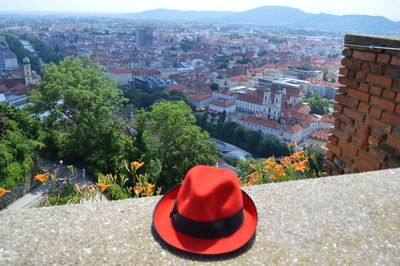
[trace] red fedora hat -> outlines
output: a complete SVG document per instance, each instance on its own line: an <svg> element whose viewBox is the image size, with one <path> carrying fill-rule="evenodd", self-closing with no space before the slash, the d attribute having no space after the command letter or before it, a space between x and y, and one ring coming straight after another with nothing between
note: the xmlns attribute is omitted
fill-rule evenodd
<svg viewBox="0 0 400 266"><path fill-rule="evenodd" d="M257 221L257 213L255 205L249 196L241 190L236 174L232 170L199 165L189 170L182 184L166 193L156 206L153 217L153 224L156 232L166 243L176 248L192 253L210 255L222 254L234 251L240 248L250 241L255 232Z"/></svg>

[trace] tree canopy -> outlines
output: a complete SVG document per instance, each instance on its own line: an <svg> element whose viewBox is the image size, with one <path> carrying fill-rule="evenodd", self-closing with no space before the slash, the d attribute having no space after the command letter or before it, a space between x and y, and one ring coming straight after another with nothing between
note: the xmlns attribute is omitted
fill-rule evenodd
<svg viewBox="0 0 400 266"><path fill-rule="evenodd" d="M329 104L328 100L320 95L320 94L315 93L310 97L304 98L304 102L308 103L311 109L310 113L318 114L321 115L329 113Z"/></svg>
<svg viewBox="0 0 400 266"><path fill-rule="evenodd" d="M89 57L80 58L68 57L58 65L51 63L45 66L43 80L28 99L34 104L30 109L37 114L50 113L45 119L46 129L43 135L47 148L48 155L59 158L75 164L85 164L95 167L98 171L112 172L119 163L122 140L122 125L119 118L115 115L115 111L119 108L124 100L122 96L122 91L117 88L115 82L106 75L100 65L91 61ZM57 154L48 154L55 151Z"/></svg>
<svg viewBox="0 0 400 266"><path fill-rule="evenodd" d="M144 130L144 135L146 146L146 154L152 153L152 156L148 156L159 161L160 169L160 174L157 183L167 189L180 182L184 177L187 171L192 167L199 164L214 165L216 161L217 148L215 144L207 139L209 137L208 133L204 132L195 124L196 120L192 112L191 108L182 101L163 101L153 105L151 111L143 111L137 115L137 121L146 121L137 127L137 131Z"/></svg>

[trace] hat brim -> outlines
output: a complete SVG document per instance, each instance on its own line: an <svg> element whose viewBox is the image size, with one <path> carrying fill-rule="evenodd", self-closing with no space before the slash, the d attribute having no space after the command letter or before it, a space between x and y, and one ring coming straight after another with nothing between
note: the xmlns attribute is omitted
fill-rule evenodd
<svg viewBox="0 0 400 266"><path fill-rule="evenodd" d="M193 237L180 233L174 229L170 221L170 214L174 206L174 202L176 199L181 186L180 185L166 193L156 206L153 216L153 224L156 231L161 238L163 240L168 244L178 249L197 254L210 255L215 255L227 253L237 250L249 242L254 234L257 223L257 211L254 203L246 193L242 191L244 208L244 221L240 229L228 237L212 239L206 239Z"/></svg>

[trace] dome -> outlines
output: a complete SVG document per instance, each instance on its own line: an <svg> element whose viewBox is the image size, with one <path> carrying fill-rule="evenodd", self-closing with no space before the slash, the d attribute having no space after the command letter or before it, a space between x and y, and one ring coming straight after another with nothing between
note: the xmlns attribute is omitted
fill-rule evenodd
<svg viewBox="0 0 400 266"><path fill-rule="evenodd" d="M30 59L28 57L24 57L22 61L24 65L25 64L30 64Z"/></svg>

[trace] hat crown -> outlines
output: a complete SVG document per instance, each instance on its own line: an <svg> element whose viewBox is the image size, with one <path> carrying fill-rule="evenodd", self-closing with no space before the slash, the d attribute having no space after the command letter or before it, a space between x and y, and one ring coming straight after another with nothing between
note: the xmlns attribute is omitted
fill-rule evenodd
<svg viewBox="0 0 400 266"><path fill-rule="evenodd" d="M200 165L192 168L187 174L177 197L178 212L185 217L186 217L195 221L204 222L214 221L220 219L226 218L231 216L238 212L243 206L243 200L242 193L239 182L235 173L229 170Z"/></svg>

